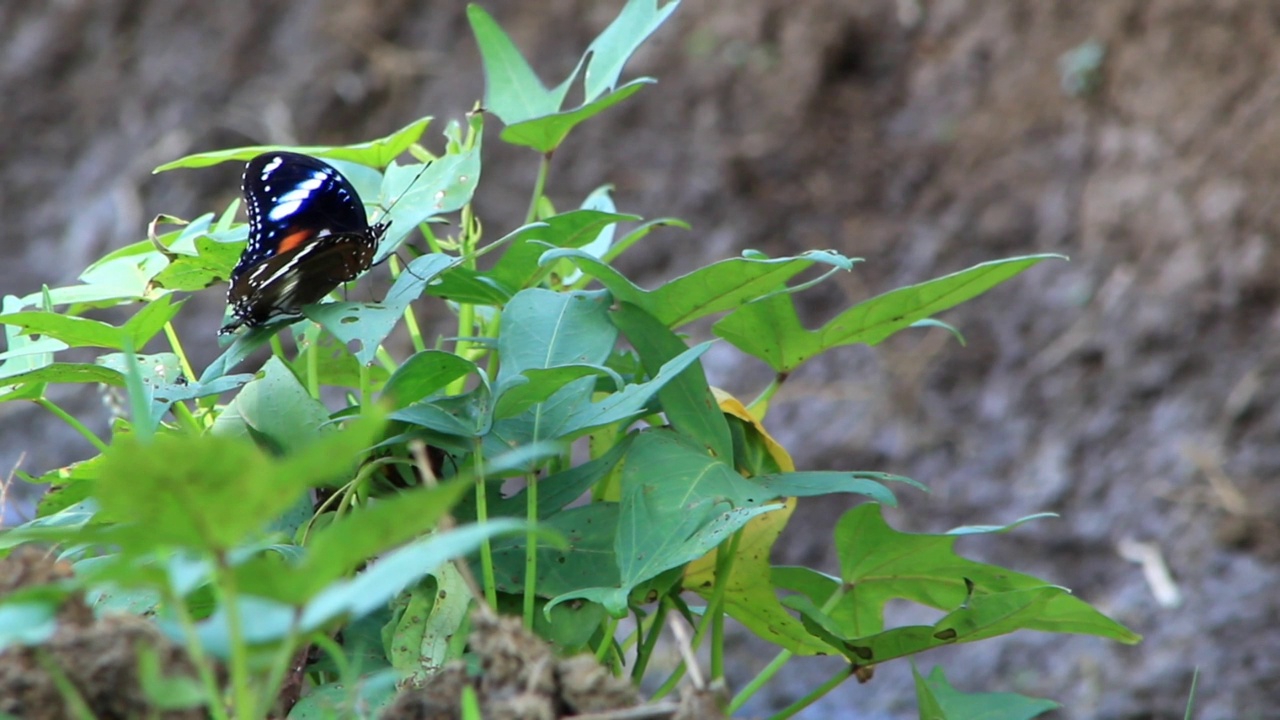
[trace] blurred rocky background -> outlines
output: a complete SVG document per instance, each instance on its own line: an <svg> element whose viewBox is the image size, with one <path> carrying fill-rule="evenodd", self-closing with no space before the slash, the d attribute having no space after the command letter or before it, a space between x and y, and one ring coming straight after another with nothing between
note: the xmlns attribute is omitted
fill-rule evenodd
<svg viewBox="0 0 1280 720"><path fill-rule="evenodd" d="M687 0L623 76L653 75L661 82L581 129L555 158L549 194L563 208L610 181L622 211L684 217L695 229L659 233L626 256L625 268L651 283L751 247L777 255L826 246L868 260L853 272L803 297L809 321L818 323L857 298L999 257L1049 250L1071 256L1071 263L1047 263L944 317L966 333L964 348L940 331L911 331L876 349L847 348L800 370L780 392L768 423L804 468L878 469L915 477L934 493L908 496L890 521L914 532L1012 520L1038 510L1062 514L988 542L966 541L963 551L1059 582L1148 637L1139 647L1026 634L923 656L922 671L940 662L962 690L1015 691L1057 698L1069 718L1182 718L1193 670L1199 666L1198 718L1275 718L1280 700L1280 409L1277 404L1280 147L1280 4L1255 0L805 0ZM187 153L255 143L341 144L380 136L423 114L457 119L481 96L482 75L461 2L55 0L0 4L0 292L18 295L71 282L87 262L145 236L145 223L159 211L189 217L224 207L238 192L238 166L150 175L154 166ZM484 1L548 81L563 77L621 0ZM41 472L90 454L91 448L38 407L0 405L0 468ZM477 208L495 231L518 223L536 168L535 156L499 144L492 133ZM909 663L882 666L869 684L849 683L804 718L913 718ZM834 568L829 529L851 500L803 503L779 559ZM194 296L180 318L197 368L214 358L222 289ZM831 658L799 661L755 711L792 701L835 667ZM714 381L749 396L768 376L724 347L711 356ZM97 389L84 387L58 397L104 435L108 416ZM733 680L748 678L768 658L744 640ZM1136 560L1169 567L1174 586L1162 589Z"/></svg>

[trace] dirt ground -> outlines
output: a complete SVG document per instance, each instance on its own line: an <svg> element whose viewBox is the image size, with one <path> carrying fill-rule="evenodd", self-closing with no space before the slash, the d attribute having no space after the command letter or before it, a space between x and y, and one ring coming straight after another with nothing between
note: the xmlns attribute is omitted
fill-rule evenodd
<svg viewBox="0 0 1280 720"><path fill-rule="evenodd" d="M1045 0L1033 3L951 0L689 0L628 69L661 81L579 133L555 160L551 195L563 207L610 181L622 210L689 219L694 231L661 233L625 260L627 269L652 282L749 247L777 254L828 246L868 260L838 282L804 297L808 318L817 323L857 298L997 257L1043 251L1069 254L944 317L968 337L962 348L938 331L909 334L876 349L850 348L801 369L784 388L768 423L805 468L878 469L912 476L933 488L931 496L909 496L890 521L925 532L1052 511L1063 516L965 549L1067 586L1148 637L1139 647L1027 634L921 657L922 671L939 662L961 689L1018 691L1058 698L1068 718L1181 718L1193 670L1199 666L1198 718L1268 718L1280 702L1280 408L1277 404L1278 221L1271 212L1280 190L1280 12L1270 3L1242 0ZM91 259L143 236L145 222L158 211L190 216L221 206L237 193L237 168L149 175L158 163L189 152L260 142L349 142L383 134L422 114L456 118L477 98L483 81L460 3L431 3L70 0L0 5L0 290L16 295L67 282ZM484 1L546 77L560 78L621 3L610 0ZM36 407L0 406L0 467L41 471L90 452ZM888 718L911 717L910 667L883 666L869 685L847 685L804 717ZM522 211L537 161L495 141L477 205L491 227L510 227ZM828 531L844 504L802 503L806 516L785 539L784 560L834 566ZM746 395L764 385L765 371L719 347L712 355L714 380ZM209 361L223 298L213 289L188 304L186 336L209 338L193 361ZM827 658L801 662L754 712L797 698ZM1135 548L1164 559L1178 595L1162 602L1137 563ZM89 388L64 398L70 408L100 407L99 395ZM759 661L745 642L734 678L741 682Z"/></svg>

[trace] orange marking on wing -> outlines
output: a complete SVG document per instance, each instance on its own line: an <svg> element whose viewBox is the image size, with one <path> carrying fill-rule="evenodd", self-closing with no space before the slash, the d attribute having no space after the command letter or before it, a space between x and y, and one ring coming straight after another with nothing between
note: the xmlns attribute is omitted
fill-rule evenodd
<svg viewBox="0 0 1280 720"><path fill-rule="evenodd" d="M279 244L277 248L276 254L282 254L295 249L301 246L307 241L317 235L313 230L301 229L293 232L286 236Z"/></svg>

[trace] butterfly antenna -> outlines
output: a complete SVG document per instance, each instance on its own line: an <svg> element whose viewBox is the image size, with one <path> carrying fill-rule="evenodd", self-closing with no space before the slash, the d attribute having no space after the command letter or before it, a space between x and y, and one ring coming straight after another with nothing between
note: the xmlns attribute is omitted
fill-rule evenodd
<svg viewBox="0 0 1280 720"><path fill-rule="evenodd" d="M381 221L383 218L387 217L402 198L409 193L409 192L426 171L435 161L431 160L423 164L423 166L401 193L392 200L390 204L383 208L380 216L375 218L375 222Z"/></svg>

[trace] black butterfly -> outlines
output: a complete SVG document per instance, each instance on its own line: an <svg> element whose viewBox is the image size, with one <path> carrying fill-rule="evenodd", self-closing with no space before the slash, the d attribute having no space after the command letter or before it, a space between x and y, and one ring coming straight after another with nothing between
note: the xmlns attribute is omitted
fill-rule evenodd
<svg viewBox="0 0 1280 720"><path fill-rule="evenodd" d="M362 201L352 184L332 166L315 158L292 152L269 152L253 158L246 166L242 188L249 215L249 242L231 274L228 298L232 318L218 333L227 335L243 325L254 329L281 318L301 316L302 307L319 301L341 284L354 279L372 266L378 245L391 223L369 224Z"/></svg>

